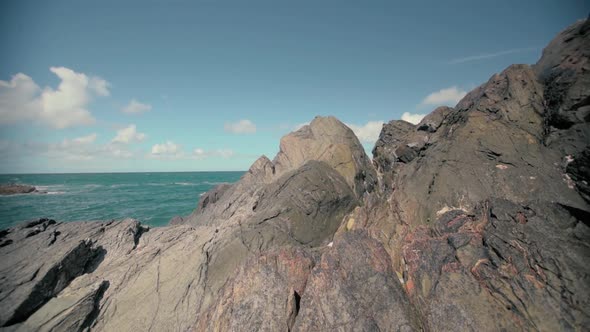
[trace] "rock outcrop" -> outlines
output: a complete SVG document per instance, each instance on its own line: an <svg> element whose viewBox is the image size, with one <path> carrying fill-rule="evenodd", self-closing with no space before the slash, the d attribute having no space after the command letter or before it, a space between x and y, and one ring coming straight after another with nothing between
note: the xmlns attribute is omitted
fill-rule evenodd
<svg viewBox="0 0 590 332"><path fill-rule="evenodd" d="M590 106L590 24L586 19L568 28L546 47L537 65L513 65L468 94L454 107L439 107L416 125L396 120L385 124L373 151L372 163L352 131L334 117L317 117L308 125L284 137L274 160L261 156L236 184L221 184L202 196L194 213L173 219L170 226L148 230L135 220L60 223L44 218L0 232L0 327L7 330L74 331L440 331L567 331L586 330L590 324L590 270L586 261L590 254L589 196Z"/></svg>
<svg viewBox="0 0 590 332"><path fill-rule="evenodd" d="M43 193L36 190L36 187L28 185L16 184L0 184L0 195L6 195L23 194L34 193L34 192Z"/></svg>

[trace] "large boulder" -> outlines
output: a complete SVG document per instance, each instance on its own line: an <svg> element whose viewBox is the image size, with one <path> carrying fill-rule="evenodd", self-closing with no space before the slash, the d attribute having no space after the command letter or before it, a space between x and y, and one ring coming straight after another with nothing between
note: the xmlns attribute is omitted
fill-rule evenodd
<svg viewBox="0 0 590 332"><path fill-rule="evenodd" d="M396 179L389 186L394 188L393 195L405 222L414 225L426 224L448 209L472 210L479 202L492 197L503 197L516 202L526 201L532 197L584 209L589 207L568 180L563 164L566 157L560 151L544 145L546 112L543 96L543 87L530 67L526 65L514 65L499 74L493 76L487 83L468 94L454 109L449 111L440 127L433 133L416 129L398 138L396 168L381 153L384 148L375 151L379 170L392 169L388 172ZM546 189L551 183L551 190Z"/></svg>
<svg viewBox="0 0 590 332"><path fill-rule="evenodd" d="M377 177L369 159L366 155L362 146L352 130L334 117L316 117L311 123L292 133L283 137L280 144L280 150L273 161L276 173L279 174L295 168L310 160L323 161L342 175L351 188L360 196L365 192L371 192L376 185Z"/></svg>

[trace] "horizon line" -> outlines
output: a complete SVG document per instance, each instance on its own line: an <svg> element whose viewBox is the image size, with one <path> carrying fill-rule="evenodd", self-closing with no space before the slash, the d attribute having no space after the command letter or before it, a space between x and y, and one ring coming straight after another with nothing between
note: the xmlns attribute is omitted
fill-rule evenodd
<svg viewBox="0 0 590 332"><path fill-rule="evenodd" d="M233 172L247 172L247 170L220 170L216 171L206 170L201 170L199 171L118 171L106 172L102 171L92 172L50 172L28 173L0 173L0 176L13 175L53 175L76 174L119 174L142 173L210 173Z"/></svg>

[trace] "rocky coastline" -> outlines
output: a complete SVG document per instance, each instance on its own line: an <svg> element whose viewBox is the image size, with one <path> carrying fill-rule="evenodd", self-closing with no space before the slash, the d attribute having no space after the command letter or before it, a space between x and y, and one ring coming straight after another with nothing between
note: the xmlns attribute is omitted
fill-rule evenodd
<svg viewBox="0 0 590 332"><path fill-rule="evenodd" d="M281 138L279 153L272 159L261 156L237 183L220 185L203 195L192 214L174 218L169 226L149 229L134 219L62 223L44 218L0 231L0 331L562 331L582 331L590 328L590 201L588 160L590 155L590 21L584 19L563 30L544 50L541 58L535 65L512 65L466 95L455 107L439 107L415 125L396 119L384 125L370 159L352 131L335 117L316 117L310 124Z"/></svg>

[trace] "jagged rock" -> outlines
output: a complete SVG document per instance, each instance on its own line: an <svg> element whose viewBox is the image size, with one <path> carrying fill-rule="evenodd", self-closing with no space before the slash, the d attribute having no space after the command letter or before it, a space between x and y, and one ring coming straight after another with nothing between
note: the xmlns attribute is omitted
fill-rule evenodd
<svg viewBox="0 0 590 332"><path fill-rule="evenodd" d="M55 222L51 223L44 218L41 222L24 224L21 228L12 229L5 238L3 243L10 242L0 248L0 254L3 258L0 263L0 277L2 281L0 285L0 326L10 325L24 321L36 310L51 298L59 293L75 278L84 273L86 268L95 258L100 248L93 248L91 241L86 240L84 234L71 234L67 241L61 241L56 246L56 238L62 233L53 230L60 228ZM38 227L31 233L30 227Z"/></svg>
<svg viewBox="0 0 590 332"><path fill-rule="evenodd" d="M452 209L472 210L478 202L491 197L503 197L518 202L528 200L532 196L548 201L555 201L580 208L588 208L587 204L566 181L563 168L559 166L563 156L557 151L543 145L545 112L542 87L531 68L525 65L516 65L489 79L488 83L468 94L447 117L435 133L429 134L427 150L422 149L420 156L394 169L395 180L390 186L395 188L393 196L406 223L417 225L435 219L437 212ZM552 184L552 190L545 190L548 183ZM381 170L387 168L380 165Z"/></svg>
<svg viewBox="0 0 590 332"><path fill-rule="evenodd" d="M171 330L395 330L399 331L514 330L583 330L590 325L587 258L589 254L588 157L588 88L587 21L574 24L549 45L537 66L513 65L470 93L453 108L439 108L415 126L399 120L386 124L374 149L373 167L352 131L333 117L316 118L307 126L281 139L281 150L272 161L262 155L236 184L219 186L202 196L196 209L190 216L174 218L172 226L149 229L134 220L64 223L42 218L0 232L0 328L10 330L166 331Z"/></svg>
<svg viewBox="0 0 590 332"><path fill-rule="evenodd" d="M26 185L12 184L1 184L0 187L0 195L4 195L23 194L36 192L36 188L33 186Z"/></svg>
<svg viewBox="0 0 590 332"><path fill-rule="evenodd" d="M434 331L465 330L576 330L588 325L590 305L587 284L590 277L590 270L584 261L590 251L587 244L590 228L584 222L590 214L577 215L559 204L541 204L533 202L527 205L518 205L506 200L491 200L480 205L477 215L470 216L461 211L448 211L436 221L438 232L433 232L431 228L421 227L405 236L403 249L404 279L406 290L414 303L421 308L429 328Z"/></svg>
<svg viewBox="0 0 590 332"><path fill-rule="evenodd" d="M353 191L346 183L344 178L323 162L310 161L294 171L286 173L276 181L264 189L257 199L257 203L252 209L256 211L255 218L258 223L272 223L275 228L283 230L298 243L315 246L320 244L334 233L339 226L345 214L352 210L358 203Z"/></svg>
<svg viewBox="0 0 590 332"><path fill-rule="evenodd" d="M223 183L225 184L220 184L218 185L214 188L203 195L198 204L198 209L202 209L206 208L208 204L213 204L217 202L225 192L226 191L230 188L231 188L231 184Z"/></svg>
<svg viewBox="0 0 590 332"><path fill-rule="evenodd" d="M3 321L4 326L19 322L23 328L89 327L95 330L185 330L195 325L197 316L213 304L225 283L248 258L282 246L316 247L328 243L345 215L358 205L365 190L375 185L375 173L361 145L348 128L333 118L316 118L307 129L315 134L306 138L308 143L317 145L323 155L319 160L309 160L287 166L282 163L278 173L273 163L263 155L236 184L218 186L201 197L198 207L192 215L173 219L179 225L148 230L132 219L119 222L56 223L45 219L6 231L2 239L6 253L34 270L36 265L22 259L24 248L39 241L39 256L49 255L54 259L60 258L50 247L65 251L81 238L91 254L82 254L75 256L86 261L82 270L66 268L72 277L58 287L48 288L51 293L17 319ZM295 292L300 289L295 287L293 293L286 292L289 305L283 324L293 326L297 308ZM8 268L15 261L4 261L6 268L1 277L25 279L30 275L13 274ZM304 148L285 144L286 156ZM4 297L0 304L14 307L16 300ZM5 285L6 289L19 289L16 282ZM103 282L108 282L108 288L98 287Z"/></svg>
<svg viewBox="0 0 590 332"><path fill-rule="evenodd" d="M536 66L514 65L470 93L453 109L448 109L435 132L425 126L422 130L396 130L391 124L385 125L374 151L374 162L381 173L383 194L371 195L344 222L336 236L347 229L366 228L373 237L380 240L391 257L395 271L402 279L413 306L419 309L428 329L436 331L461 330L583 330L588 324L588 292L583 285L589 278L587 267L583 266L582 258L588 255L589 218L586 189L587 182L586 151L590 142L584 101L588 98L587 20L567 29L545 49L543 57ZM403 161L395 151L413 141L417 131L423 131L428 144ZM553 123L556 112L569 112L568 117L575 115L572 125L562 127ZM551 75L541 75L547 69Z"/></svg>
<svg viewBox="0 0 590 332"><path fill-rule="evenodd" d="M308 277L314 264L310 254L301 249L293 248L285 248L278 250L273 250L248 260L236 272L235 276L230 279L223 288L210 308L197 319L197 325L193 330L198 331L291 331L300 307L300 299L305 290Z"/></svg>
<svg viewBox="0 0 590 332"><path fill-rule="evenodd" d="M387 172L391 171L394 164L398 161L398 157L395 152L397 148L406 144L404 137L415 130L415 126L408 122L401 120L393 120L383 126L383 128L372 152L374 157L373 160L377 167L382 172Z"/></svg>
<svg viewBox="0 0 590 332"><path fill-rule="evenodd" d="M575 148L579 151L579 146L570 147L566 145L578 143L583 139L588 142L590 135L587 129L580 133L581 128L578 124L590 122L590 93L587 88L590 84L590 34L590 20L581 20L566 29L550 42L544 50L541 58L533 68L545 87L544 93L548 115L546 119L547 144L555 143L562 145L563 153L570 154L577 152L570 149ZM568 130L574 125L574 130ZM559 132L559 128L566 131ZM570 140L571 136L577 139Z"/></svg>
<svg viewBox="0 0 590 332"><path fill-rule="evenodd" d="M590 140L590 92L588 88L590 84L590 20L583 20L569 27L559 34L544 50L541 58L533 68L544 85L544 91L545 103L548 113L545 119L545 132L544 145L559 151L562 156L579 154L586 149Z"/></svg>
<svg viewBox="0 0 590 332"><path fill-rule="evenodd" d="M451 108L446 106L442 106L437 108L429 114L423 118L417 126L417 131L426 131L432 133L436 132L441 125L442 125L448 114L449 114L454 110Z"/></svg>
<svg viewBox="0 0 590 332"><path fill-rule="evenodd" d="M262 201L267 202L268 206L275 204L275 209L282 209L284 214L289 212L289 218L293 218L293 211L304 211L309 218L319 219L318 212L325 207L307 200L311 192L329 192L332 184L344 179L344 184L353 190L359 200L366 191L371 191L376 184L376 173L362 146L351 130L333 117L316 117L310 124L282 138L280 151L272 162L265 155L258 159L238 182L230 187L218 187L202 196L198 208L189 216L183 219L183 223L211 225L225 223L243 223L250 219L263 219L279 212L266 213L259 208ZM294 174L309 161L317 161L314 167L330 173L336 172L339 176L325 176L312 175L318 180L301 182L307 175L298 176L299 182L288 181L290 188L298 186L296 190L290 190L291 199L273 203L274 196L281 197L282 185L278 185L287 173ZM345 204L332 206L331 218L335 220L340 214L336 212L337 208L347 214L352 207L348 202L351 198L340 183L336 185L340 188L337 193L347 196ZM291 206L294 204L304 204L299 206ZM316 172L307 168L309 172ZM269 191L275 191L271 195Z"/></svg>
<svg viewBox="0 0 590 332"><path fill-rule="evenodd" d="M18 327L17 331L80 331L88 328L95 318L98 313L100 300L109 285L108 281L102 281L81 290L74 292L70 292L66 291L53 298L44 306L37 311L23 324Z"/></svg>
<svg viewBox="0 0 590 332"><path fill-rule="evenodd" d="M313 269L301 300L301 308L292 331L419 331L421 326L419 319L391 268L391 262L389 256L380 243L369 237L364 231L358 230L344 233L334 241L333 246L324 252L319 262Z"/></svg>
<svg viewBox="0 0 590 332"><path fill-rule="evenodd" d="M384 125L382 130L373 150L373 160L377 167L377 169L385 175L393 170L396 163L408 163L417 157L431 145L435 143L439 136L433 134L445 123L447 116L455 110L444 106L436 109L428 115L416 126L402 120L394 120ZM386 176L385 183L390 185L390 179Z"/></svg>
<svg viewBox="0 0 590 332"><path fill-rule="evenodd" d="M316 117L311 123L294 132L283 137L280 144L280 150L273 162L275 171L278 174L291 170L311 160L323 161L342 175L351 188L360 196L366 191L371 192L376 185L377 177L369 159L366 155L362 146L350 128L333 117Z"/></svg>
<svg viewBox="0 0 590 332"><path fill-rule="evenodd" d="M586 201L590 203L590 146L587 146L585 150L578 154L573 157L569 157L574 160L570 161L566 160L566 170L568 175L575 184L576 188L580 194Z"/></svg>

